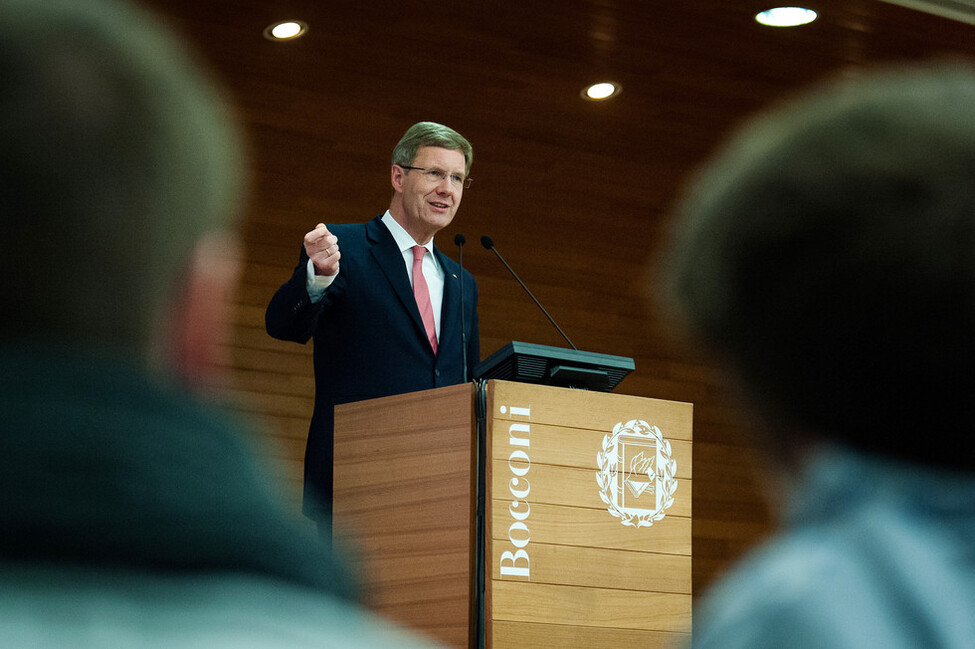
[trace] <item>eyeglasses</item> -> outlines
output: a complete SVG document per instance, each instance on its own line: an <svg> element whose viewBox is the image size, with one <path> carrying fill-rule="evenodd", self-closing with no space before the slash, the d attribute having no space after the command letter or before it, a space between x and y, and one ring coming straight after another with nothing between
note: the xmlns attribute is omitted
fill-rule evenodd
<svg viewBox="0 0 975 649"><path fill-rule="evenodd" d="M448 172L439 169L415 167L404 165L397 165L404 169L421 171L426 179L432 183L438 184L449 178L451 185L457 188L468 188L472 185L473 178L467 178L458 174L448 174Z"/></svg>

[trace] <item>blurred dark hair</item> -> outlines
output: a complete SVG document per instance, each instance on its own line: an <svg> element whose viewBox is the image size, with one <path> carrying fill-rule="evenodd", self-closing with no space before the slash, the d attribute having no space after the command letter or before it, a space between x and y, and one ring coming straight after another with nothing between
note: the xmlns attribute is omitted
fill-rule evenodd
<svg viewBox="0 0 975 649"><path fill-rule="evenodd" d="M0 0L0 240L0 301L4 311L0 331L9 336L33 336L123 348L143 357L164 303L187 265L191 250L204 233L223 229L235 212L240 191L241 147L236 127L214 85L154 18L122 2L65 0Z"/></svg>
<svg viewBox="0 0 975 649"><path fill-rule="evenodd" d="M690 329L726 360L748 394L771 415L785 418L778 443L788 447L795 430L812 430L815 435L878 453L940 465L975 468L968 438L975 430L975 69L958 63L875 71L853 81L828 83L787 106L759 118L741 132L698 176L679 208L679 223L669 267L668 294L678 305Z"/></svg>

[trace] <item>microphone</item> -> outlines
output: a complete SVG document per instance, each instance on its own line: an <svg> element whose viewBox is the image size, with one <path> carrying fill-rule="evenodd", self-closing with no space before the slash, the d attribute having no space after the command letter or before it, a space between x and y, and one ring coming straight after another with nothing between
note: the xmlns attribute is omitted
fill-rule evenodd
<svg viewBox="0 0 975 649"><path fill-rule="evenodd" d="M483 247L494 252L511 274L518 282L524 290L531 298L566 341L573 350L578 350L578 349L549 314L511 267L504 259L495 247L492 238L486 235L482 235L481 240Z"/></svg>
<svg viewBox="0 0 975 649"><path fill-rule="evenodd" d="M454 244L458 247L460 271L460 308L463 372L464 382L469 381L468 372L468 364L465 315L463 284L464 286L463 273L463 246L466 242L466 238L464 234L459 233L454 236Z"/></svg>

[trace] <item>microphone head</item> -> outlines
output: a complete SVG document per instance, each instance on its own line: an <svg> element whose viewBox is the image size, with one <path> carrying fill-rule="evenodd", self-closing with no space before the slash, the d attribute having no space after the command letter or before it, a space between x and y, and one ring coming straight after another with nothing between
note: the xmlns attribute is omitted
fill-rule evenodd
<svg viewBox="0 0 975 649"><path fill-rule="evenodd" d="M459 233L455 235L454 240L455 245L459 246L463 246L466 242L466 238L464 234Z"/></svg>
<svg viewBox="0 0 975 649"><path fill-rule="evenodd" d="M482 235L480 240L484 248L489 250L494 248L494 244L492 238L486 235Z"/></svg>

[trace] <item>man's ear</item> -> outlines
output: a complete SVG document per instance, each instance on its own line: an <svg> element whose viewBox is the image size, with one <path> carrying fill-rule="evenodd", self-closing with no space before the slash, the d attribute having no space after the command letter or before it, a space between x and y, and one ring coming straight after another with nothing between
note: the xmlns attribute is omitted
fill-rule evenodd
<svg viewBox="0 0 975 649"><path fill-rule="evenodd" d="M403 181L406 171L398 165L393 164L391 168L391 183L393 188L396 193L402 193L402 187Z"/></svg>
<svg viewBox="0 0 975 649"><path fill-rule="evenodd" d="M203 392L220 386L221 374L228 364L228 347L231 324L233 291L237 283L240 265L238 240L235 235L225 232L214 232L203 237L195 247L182 283L178 287L170 317L167 342L170 353L168 364L175 377L194 391Z"/></svg>

